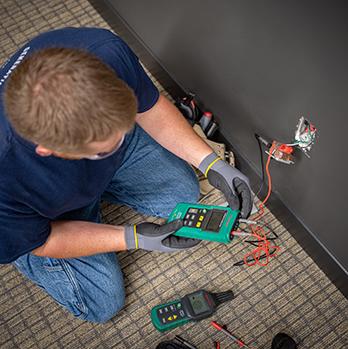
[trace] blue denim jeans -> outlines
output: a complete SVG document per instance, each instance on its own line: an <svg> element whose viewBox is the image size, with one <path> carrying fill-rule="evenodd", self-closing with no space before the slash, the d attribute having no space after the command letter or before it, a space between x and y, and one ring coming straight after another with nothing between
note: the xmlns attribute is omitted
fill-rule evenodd
<svg viewBox="0 0 348 349"><path fill-rule="evenodd" d="M127 205L142 213L166 218L178 202L197 202L199 195L199 186L195 173L188 164L163 148L137 125L132 132L126 137L127 149L122 164L117 170L102 198L109 202ZM47 292L57 302L78 318L94 322L105 322L114 316L124 305L125 295L122 272L117 259L116 253L106 253L92 256L70 259L59 259L40 257L29 254L20 257L14 263L18 270ZM86 208L65 214L61 219L74 219L100 222L99 205L99 200L92 205Z"/></svg>

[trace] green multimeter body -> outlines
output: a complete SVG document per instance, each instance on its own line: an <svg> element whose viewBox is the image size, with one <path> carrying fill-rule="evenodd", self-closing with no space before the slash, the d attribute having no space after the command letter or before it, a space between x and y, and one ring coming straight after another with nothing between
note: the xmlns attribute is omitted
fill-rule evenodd
<svg viewBox="0 0 348 349"><path fill-rule="evenodd" d="M169 330L185 324L190 321L190 319L187 314L183 308L181 299L179 299L168 303L156 306L151 310L151 319L153 324L158 331L163 332Z"/></svg>
<svg viewBox="0 0 348 349"><path fill-rule="evenodd" d="M151 311L151 320L156 329L162 332L169 330L185 324L190 321L198 321L206 318L212 315L220 304L234 298L233 292L229 291L220 293L211 293L204 290L199 290L189 294L180 299L156 306Z"/></svg>
<svg viewBox="0 0 348 349"><path fill-rule="evenodd" d="M213 300L207 298L210 294L202 290L184 296L182 299L181 299L160 305L154 307L151 312L151 318L154 325L160 332L166 331L182 325L192 320L199 320L211 315L214 310L213 307L214 303Z"/></svg>
<svg viewBox="0 0 348 349"><path fill-rule="evenodd" d="M179 219L183 220L184 226L174 233L174 235L184 237L218 242L223 243L230 243L234 236L231 233L239 215L239 210L233 210L228 207L217 206L197 204L179 203L170 214L168 221L169 222Z"/></svg>

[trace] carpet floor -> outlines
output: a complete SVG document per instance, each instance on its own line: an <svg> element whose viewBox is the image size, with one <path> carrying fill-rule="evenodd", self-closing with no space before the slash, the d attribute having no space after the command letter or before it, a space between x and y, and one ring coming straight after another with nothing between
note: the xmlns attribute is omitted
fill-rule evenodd
<svg viewBox="0 0 348 349"><path fill-rule="evenodd" d="M178 334L203 349L213 348L213 340L221 341L222 348L237 347L210 326L208 320L188 324L162 335L152 326L149 315L150 309L157 304L171 300L201 288L213 291L232 289L237 297L227 305L222 306L213 318L220 323L227 324L229 329L253 348L270 348L272 337L279 332L286 332L299 343L299 348L324 349L348 349L348 302L289 233L267 209L264 220L277 232L282 250L277 258L273 258L267 267L232 267L233 263L241 259L250 246L237 238L227 246L214 243L203 242L193 250L169 255L142 251L124 252L118 254L124 274L127 295L125 308L111 321L101 326L77 320L60 307L41 290L18 273L12 265L0 265L0 349L22 348L26 349L47 348L155 348L158 342ZM4 62L18 47L37 34L55 28L70 26L95 26L109 28L107 24L86 0L49 1L39 0L1 0L0 5L0 63ZM136 223L144 220L157 221L152 217L145 217L124 206L116 206L103 203L102 208L103 222L113 224ZM202 199L203 203L218 204L224 201L218 192L214 191ZM156 82L160 90L164 93L163 88Z"/></svg>

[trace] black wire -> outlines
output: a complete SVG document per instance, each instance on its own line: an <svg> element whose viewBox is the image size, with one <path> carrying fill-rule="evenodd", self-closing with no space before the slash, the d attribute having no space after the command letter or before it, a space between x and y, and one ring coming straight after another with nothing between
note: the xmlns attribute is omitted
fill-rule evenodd
<svg viewBox="0 0 348 349"><path fill-rule="evenodd" d="M263 153L262 144L259 138L259 135L255 133L254 135L258 143L259 148L260 152L260 158L262 174L261 185L259 189L255 195L254 196L253 201L254 201L256 197L260 194L264 186L265 174L264 164L264 160Z"/></svg>
<svg viewBox="0 0 348 349"><path fill-rule="evenodd" d="M267 223L263 222L262 224L258 223L258 225L264 228L267 228L271 234L273 234L274 237L269 237L267 234L267 240L270 241L274 241L278 239L279 237L278 235ZM243 241L251 244L255 246L258 246L259 241L257 240L245 240ZM248 232L248 231L242 229L243 231Z"/></svg>
<svg viewBox="0 0 348 349"><path fill-rule="evenodd" d="M269 255L264 254L258 257L258 260L264 259L268 257L273 257L273 256L277 250L275 247L272 252L268 254ZM241 266L245 265L244 260L244 259L241 260L233 264L233 266ZM247 259L248 263L249 262L255 261L255 258L253 256L249 256Z"/></svg>
<svg viewBox="0 0 348 349"><path fill-rule="evenodd" d="M232 265L234 266L242 266L246 263L244 263L244 259L242 260L237 262Z"/></svg>
<svg viewBox="0 0 348 349"><path fill-rule="evenodd" d="M275 236L270 238L268 236L267 239L269 241L273 241L277 239L278 239L278 235L267 223L263 222L261 223L263 224L258 223L258 225L262 225L260 226L265 227ZM259 242L258 240L252 241L254 240L244 240L244 242L246 242L256 247L257 247ZM233 264L233 266L242 266L246 263L244 263L244 259L241 260ZM268 256L268 257L272 257L273 255L277 250L275 247ZM249 233L251 233L249 231L245 229L238 226L238 230L239 229L244 232ZM265 259L268 255L264 254L260 256L259 255L258 259ZM251 262L256 259L251 256L249 256L247 260L249 261L247 262Z"/></svg>
<svg viewBox="0 0 348 349"><path fill-rule="evenodd" d="M264 186L265 176L264 160L262 144L259 135L255 133L254 135L258 143L259 148L260 152L260 157L261 167L262 173L261 184L259 189L254 196L253 201L254 202L256 197L260 194ZM267 240L272 241L277 240L278 236L272 228L265 223L263 221L262 227L265 227L275 236L270 238L267 237ZM243 241L246 242L252 245L257 247L259 242L260 241L247 240ZM237 262L232 265L234 266L243 266L244 264L244 259L242 260ZM267 257L267 255L266 254L259 256L259 259L263 259ZM273 252L269 254L271 258L272 256L276 250L275 248ZM239 227L242 231L247 232L249 232L244 229ZM250 256L250 261L254 260L254 258Z"/></svg>
<svg viewBox="0 0 348 349"><path fill-rule="evenodd" d="M258 257L258 260L264 259L268 257L273 257L273 256L277 249L275 247L272 252L268 254L269 255L264 254ZM245 264L243 259L233 264L233 266L243 266ZM253 256L249 256L247 259L248 263L249 262L255 261L255 258Z"/></svg>
<svg viewBox="0 0 348 349"><path fill-rule="evenodd" d="M262 224L259 223L257 224L268 229L270 233L271 233L275 236L273 237L268 237L268 234L267 236L267 240L270 241L274 241L278 239L279 237L277 233L267 224L263 222ZM258 240L245 240L242 242L246 242L251 244L255 246L257 246L259 242ZM246 233L250 233L251 232L243 228L239 227L237 228Z"/></svg>

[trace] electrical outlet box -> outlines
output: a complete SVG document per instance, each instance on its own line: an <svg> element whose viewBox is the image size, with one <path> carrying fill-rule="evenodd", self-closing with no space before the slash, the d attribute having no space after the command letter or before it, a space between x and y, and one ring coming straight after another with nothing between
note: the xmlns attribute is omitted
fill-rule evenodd
<svg viewBox="0 0 348 349"><path fill-rule="evenodd" d="M299 120L299 121L296 128L295 135L295 140L294 144L299 148L309 157L308 152L310 151L316 137L317 131L316 127L307 119L302 116Z"/></svg>

